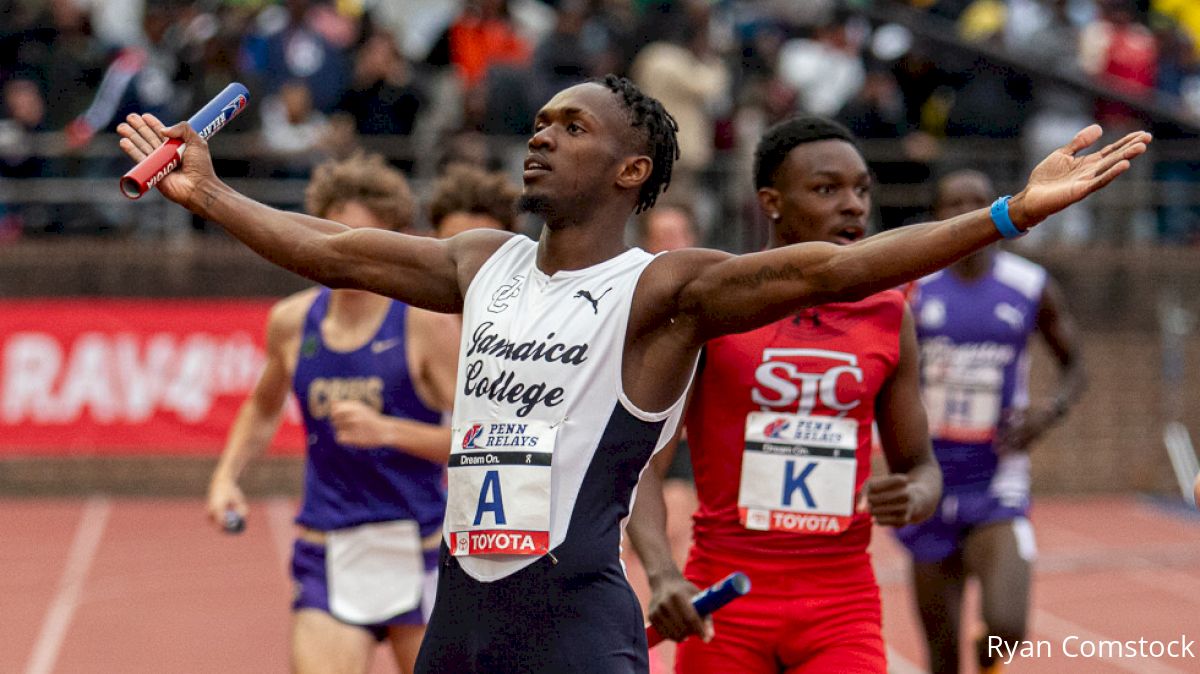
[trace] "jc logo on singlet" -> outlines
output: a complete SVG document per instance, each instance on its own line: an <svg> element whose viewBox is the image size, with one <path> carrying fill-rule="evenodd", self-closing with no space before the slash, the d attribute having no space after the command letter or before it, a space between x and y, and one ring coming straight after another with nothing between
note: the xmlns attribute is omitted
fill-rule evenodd
<svg viewBox="0 0 1200 674"><path fill-rule="evenodd" d="M837 351L802 348L768 348L763 350L763 361L755 370L755 386L751 393L752 402L772 411L793 412L803 415L818 414L843 416L861 403L864 376L856 355Z"/></svg>

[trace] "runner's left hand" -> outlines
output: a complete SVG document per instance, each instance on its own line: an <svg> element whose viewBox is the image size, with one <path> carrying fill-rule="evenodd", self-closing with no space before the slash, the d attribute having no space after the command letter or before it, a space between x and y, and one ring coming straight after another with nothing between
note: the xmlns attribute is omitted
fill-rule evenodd
<svg viewBox="0 0 1200 674"><path fill-rule="evenodd" d="M336 442L342 445L359 448L371 448L389 445L388 427L383 416L360 401L337 401L331 405L330 420L334 429Z"/></svg>
<svg viewBox="0 0 1200 674"><path fill-rule="evenodd" d="M859 512L869 512L875 523L884 526L901 526L911 523L917 509L914 495L915 489L906 474L898 473L869 478L864 485L857 508Z"/></svg>
<svg viewBox="0 0 1200 674"><path fill-rule="evenodd" d="M1152 139L1150 134L1143 131L1132 132L1098 151L1085 155L1081 153L1099 140L1102 134L1101 126L1092 125L1077 133L1068 144L1056 150L1040 162L1031 173L1027 186L1013 198L1013 218L1018 227L1028 228L1107 185L1130 167L1130 162L1143 153Z"/></svg>
<svg viewBox="0 0 1200 674"><path fill-rule="evenodd" d="M1030 444L1046 432L1062 415L1054 408L1046 406L1021 410L1013 410L1006 415L1005 423L1001 425L995 444L996 453L1002 456L1008 453L1027 450Z"/></svg>

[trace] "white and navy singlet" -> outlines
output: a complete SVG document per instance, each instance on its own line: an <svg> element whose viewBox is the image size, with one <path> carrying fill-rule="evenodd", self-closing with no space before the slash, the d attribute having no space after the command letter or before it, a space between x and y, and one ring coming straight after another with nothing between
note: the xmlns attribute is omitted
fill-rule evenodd
<svg viewBox="0 0 1200 674"><path fill-rule="evenodd" d="M636 283L653 256L635 248L594 266L547 275L536 268L537 242L515 235L483 264L465 297L463 337L453 418L454 436L448 472L449 493L437 598L417 667L420 673L620 673L649 671L641 611L618 558L621 527L629 512L638 478L651 456L672 436L683 407L683 397L663 412L650 413L638 409L624 394L621 376L626 329Z"/></svg>

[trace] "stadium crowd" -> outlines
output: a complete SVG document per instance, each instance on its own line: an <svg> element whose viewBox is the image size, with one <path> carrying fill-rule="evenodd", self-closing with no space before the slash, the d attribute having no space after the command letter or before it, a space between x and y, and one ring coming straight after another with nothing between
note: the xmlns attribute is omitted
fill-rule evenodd
<svg viewBox="0 0 1200 674"><path fill-rule="evenodd" d="M751 220L749 165L753 144L767 126L798 111L833 116L868 143L880 139L890 159L872 163L879 183L920 183L945 172L943 147L960 139L998 140L1015 157L1039 158L1093 120L1114 135L1149 124L1160 139L1193 137L1200 122L1200 5L1184 0L570 0L6 0L0 2L0 178L113 177L125 171L125 159L94 151L93 135L111 132L129 111L150 111L171 122L185 118L232 80L246 83L255 98L251 113L233 128L245 138L221 168L225 175L255 178L306 178L313 165L365 146L384 153L420 183L452 160L517 171L533 114L550 93L574 82L612 72L630 76L679 119L682 155L671 197L691 202L708 243L732 248L745 241L713 223ZM1076 243L1139 238L1130 222L1142 217L1142 239L1193 244L1200 236L1200 209L1187 190L1196 184L1196 162L1172 156L1146 166L1142 179L1155 181L1160 195L1136 212L1071 210L1036 235ZM4 237L63 231L123 231L123 209L38 209L0 204ZM900 208L880 211L884 228L900 224L922 213ZM1117 91L1120 101L1097 98L1095 91ZM1017 158L1011 178L1031 168Z"/></svg>

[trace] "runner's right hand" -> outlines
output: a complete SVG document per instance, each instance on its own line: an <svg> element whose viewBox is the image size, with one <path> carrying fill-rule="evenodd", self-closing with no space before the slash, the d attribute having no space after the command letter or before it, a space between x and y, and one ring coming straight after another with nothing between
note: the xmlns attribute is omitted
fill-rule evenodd
<svg viewBox="0 0 1200 674"><path fill-rule="evenodd" d="M166 175L156 186L164 197L186 207L196 195L199 185L206 180L216 179L207 143L186 121L168 127L152 114L130 114L116 129L120 137L119 146L135 162L141 161L169 138L178 138L186 144L179 168Z"/></svg>
<svg viewBox="0 0 1200 674"><path fill-rule="evenodd" d="M649 618L652 624L663 637L676 641L681 641L692 635L700 635L705 642L710 641L714 634L711 618L702 618L692 605L692 599L701 590L677 573L669 577L652 583L652 595L649 608Z"/></svg>
<svg viewBox="0 0 1200 674"><path fill-rule="evenodd" d="M210 485L207 500L207 516L210 523L219 531L224 531L226 512L231 510L237 513L244 521L248 511L245 497L235 481L224 479L214 479Z"/></svg>

